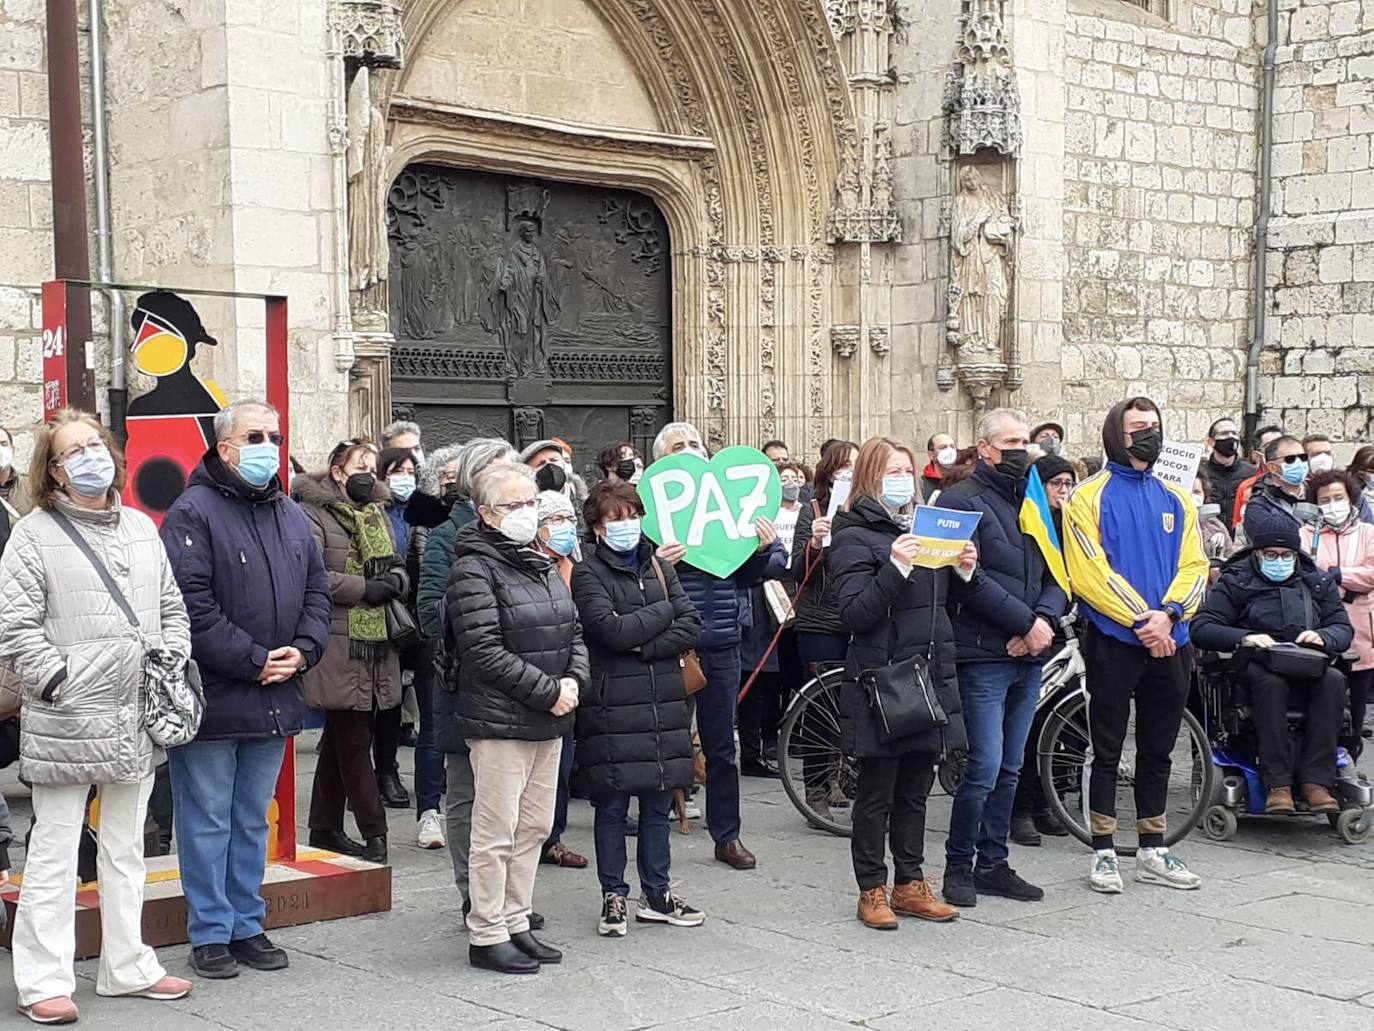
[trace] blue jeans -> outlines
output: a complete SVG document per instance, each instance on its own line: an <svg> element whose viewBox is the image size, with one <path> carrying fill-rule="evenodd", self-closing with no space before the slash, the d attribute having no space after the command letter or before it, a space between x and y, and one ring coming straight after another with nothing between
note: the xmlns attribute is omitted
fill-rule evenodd
<svg viewBox="0 0 1374 1031"><path fill-rule="evenodd" d="M575 757L575 742L573 730L570 729L564 737L560 759L554 817L551 833L545 844L545 848L559 843L567 825L567 816L570 797L570 779Z"/></svg>
<svg viewBox="0 0 1374 1031"><path fill-rule="evenodd" d="M740 791L735 742L734 725L740 682L740 660L737 648L698 650L698 657L708 684L694 696L698 731L706 766L706 820L711 837L718 844L727 844L740 838Z"/></svg>
<svg viewBox="0 0 1374 1031"><path fill-rule="evenodd" d="M1007 839L1024 750L1040 690L1041 666L1031 662L983 662L958 665L958 674L963 718L969 743L969 759L954 800L946 849L947 865L970 866L977 852L979 866L988 867L1008 860Z"/></svg>
<svg viewBox="0 0 1374 1031"><path fill-rule="evenodd" d="M661 899L668 890L670 865L669 820L673 797L672 790L640 793L636 855L640 884L645 893ZM627 792L593 799L595 856L598 876L602 891L628 897L630 889L624 878L627 857L626 840L627 813L631 796Z"/></svg>
<svg viewBox="0 0 1374 1031"><path fill-rule="evenodd" d="M188 935L192 946L223 944L260 935L267 906L260 893L266 862L268 826L267 816L284 756L285 739L271 738L196 740L168 752L176 819L175 823L181 880L188 905Z"/></svg>
<svg viewBox="0 0 1374 1031"><path fill-rule="evenodd" d="M419 723L414 756L415 772L414 781L417 818L428 810L440 810L445 777L444 756L435 749L433 706L434 672L433 663L425 660L414 674L413 683L419 716Z"/></svg>

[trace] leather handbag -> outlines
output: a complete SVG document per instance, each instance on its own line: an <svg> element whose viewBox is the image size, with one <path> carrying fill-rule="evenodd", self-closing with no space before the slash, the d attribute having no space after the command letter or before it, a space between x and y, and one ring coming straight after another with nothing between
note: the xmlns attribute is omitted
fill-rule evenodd
<svg viewBox="0 0 1374 1031"><path fill-rule="evenodd" d="M1272 673L1287 680L1310 680L1322 677L1330 663L1327 654L1314 648L1288 643L1278 643L1270 647L1260 649L1256 657L1261 665Z"/></svg>
<svg viewBox="0 0 1374 1031"><path fill-rule="evenodd" d="M392 598L384 608L387 636L389 641L401 652L405 652L421 643L421 636L418 626L405 604L398 598Z"/></svg>
<svg viewBox="0 0 1374 1031"><path fill-rule="evenodd" d="M689 649L679 655L679 663L683 678L685 694L690 697L706 687L707 679L701 667L698 657L693 649ZM665 601L670 599L665 577L656 557L651 559L651 564L663 590Z"/></svg>
<svg viewBox="0 0 1374 1031"><path fill-rule="evenodd" d="M926 655L909 658L885 667L860 671L858 679L868 698L875 719L879 741L888 744L907 737L944 727L950 722L938 699L930 671L930 661L933 655L937 616L940 606L938 583L932 583L931 623Z"/></svg>

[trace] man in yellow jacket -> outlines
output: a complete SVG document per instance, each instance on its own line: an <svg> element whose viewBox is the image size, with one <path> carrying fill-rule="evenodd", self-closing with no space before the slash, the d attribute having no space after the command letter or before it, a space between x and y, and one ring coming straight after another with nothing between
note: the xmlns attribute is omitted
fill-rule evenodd
<svg viewBox="0 0 1374 1031"><path fill-rule="evenodd" d="M1064 549L1069 576L1087 625L1083 643L1089 699L1088 713L1093 759L1088 795L1094 852L1088 883L1097 892L1120 893L1123 885L1114 848L1117 773L1134 695L1136 707L1135 801L1139 842L1136 881L1184 889L1198 888L1202 880L1164 846L1171 757L1189 690L1191 659L1188 623L1200 606L1208 578L1208 564L1201 545L1196 508L1188 491L1156 477L1152 470L1163 443L1162 419L1157 406L1147 397L1132 397L1113 406L1102 427L1107 466L1075 489L1064 509Z"/></svg>

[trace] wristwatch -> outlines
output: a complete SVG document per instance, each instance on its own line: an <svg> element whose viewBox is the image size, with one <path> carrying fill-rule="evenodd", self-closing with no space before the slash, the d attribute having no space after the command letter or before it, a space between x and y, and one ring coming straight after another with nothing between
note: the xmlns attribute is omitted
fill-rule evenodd
<svg viewBox="0 0 1374 1031"><path fill-rule="evenodd" d="M1162 608L1168 615L1171 621L1175 625L1183 621L1184 617L1184 613L1182 608L1177 602L1169 602Z"/></svg>

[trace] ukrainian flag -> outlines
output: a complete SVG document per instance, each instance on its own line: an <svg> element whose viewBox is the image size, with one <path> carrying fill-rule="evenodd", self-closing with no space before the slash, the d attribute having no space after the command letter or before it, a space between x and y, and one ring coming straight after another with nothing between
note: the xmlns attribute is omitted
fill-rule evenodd
<svg viewBox="0 0 1374 1031"><path fill-rule="evenodd" d="M1071 589L1061 542L1055 527L1047 495L1038 470L1032 466L1029 473L1025 495L1019 517L1020 530L1037 543L1052 575L1063 590L1069 595Z"/></svg>

